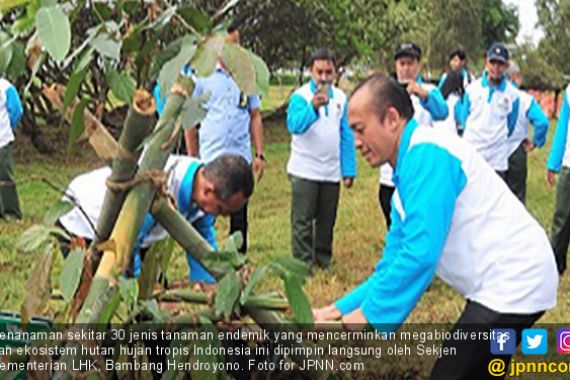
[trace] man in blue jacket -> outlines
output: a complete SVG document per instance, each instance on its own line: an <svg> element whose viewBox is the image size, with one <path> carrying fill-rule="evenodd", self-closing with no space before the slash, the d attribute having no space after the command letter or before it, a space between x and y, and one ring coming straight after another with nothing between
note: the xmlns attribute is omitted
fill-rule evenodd
<svg viewBox="0 0 570 380"><path fill-rule="evenodd" d="M287 166L287 170L292 188L291 221L291 236L293 256L309 264L326 268L330 266L332 255L333 232L336 216L340 190L340 181L344 182L345 188L350 188L356 175L356 168L354 142L352 131L348 128L347 115L347 98L343 91L332 85L336 75L336 63L334 55L327 49L318 49L309 60L310 81L294 92L290 99L287 114L287 129L292 135L290 157Z"/></svg>
<svg viewBox="0 0 570 380"><path fill-rule="evenodd" d="M566 259L570 237L570 139L568 135L570 131L568 127L570 112L570 84L566 89L562 104L558 121L547 164L546 180L549 187L554 187L556 175L559 173L558 183L556 189L556 199L551 234L551 241L556 259L558 270L561 275L567 268Z"/></svg>
<svg viewBox="0 0 570 380"><path fill-rule="evenodd" d="M13 171L12 148L12 144L14 140L14 135L13 131L21 118L23 111L21 101L16 89L13 85L4 78L0 78L0 218L9 219L21 219L22 215L20 208Z"/></svg>
<svg viewBox="0 0 570 380"><path fill-rule="evenodd" d="M457 324L480 324L484 330L504 323L519 331L534 324L542 314L556 304L558 277L551 247L543 229L478 153L456 135L420 124L413 119L413 106L407 93L389 77L377 74L359 85L349 101L349 123L355 134L356 146L374 168L388 161L394 168L394 181L396 188L393 199L392 224L388 233L382 257L371 276L351 292L330 306L314 311L315 320L320 321L341 319L348 328L360 327L367 323L382 331L397 329L405 320L436 275L463 296L467 302ZM457 344L461 347L455 356L444 356L438 360L432 374L433 379L489 378L487 366L492 357L487 339L460 342L447 341L446 346ZM511 353L506 352L501 358L508 363Z"/></svg>
<svg viewBox="0 0 570 380"><path fill-rule="evenodd" d="M170 155L164 170L170 173L167 185L168 190L175 197L178 209L215 250L217 246L214 224L214 215L228 215L243 206L252 193L254 188L252 172L246 160L236 155L225 154L204 165L194 157ZM70 199L79 205L58 219L59 225L71 234L91 240L96 236L92 227L97 225L106 189L106 180L111 172L110 168L105 167L77 176L68 187L63 199ZM167 237L167 233L154 220L149 213L141 229L135 250L133 275L138 276L141 266L138 251L148 247L152 243ZM190 271L190 280L194 282L215 283L215 279L198 263L189 255L187 255Z"/></svg>

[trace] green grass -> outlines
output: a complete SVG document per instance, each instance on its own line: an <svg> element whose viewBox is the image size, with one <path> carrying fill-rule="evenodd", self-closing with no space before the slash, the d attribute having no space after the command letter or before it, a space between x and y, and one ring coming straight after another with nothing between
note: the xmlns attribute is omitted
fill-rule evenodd
<svg viewBox="0 0 570 380"><path fill-rule="evenodd" d="M26 278L40 253L25 254L15 250L14 246L20 234L32 224L40 222L50 205L61 196L34 177L43 176L64 186L77 174L101 165L88 146L83 147L72 154L63 153L56 157L46 157L36 154L21 135L16 144L16 175L19 182L18 189L25 218L21 223L0 222L0 310L18 310L26 292L35 290L26 288ZM386 230L377 200L378 182L378 170L370 168L359 156L358 161L358 177L353 188L349 190L342 188L335 233L333 268L328 272L319 271L307 282L306 289L312 304L316 307L324 306L334 301L365 279L372 271L380 256ZM268 127L266 133L266 149L267 165L264 177L257 185L250 203L250 246L248 257L254 265L269 263L273 258L291 255L290 236L290 186L285 172L289 153L289 137L283 124L275 123ZM529 157L528 208L546 230L550 230L555 191L547 189L544 180L544 167L552 135L551 131L546 148L533 152ZM413 322L451 322L455 320L463 308L464 302L460 296L440 281L436 280L409 318ZM563 322L568 320L569 302L565 295L570 289L567 277L562 279L558 306L543 317L542 322ZM182 279L188 274L188 268L182 250L178 249L169 269L169 279ZM276 105L288 96L290 88L272 88L270 97ZM259 286L262 291L279 291L282 284L275 278L269 278ZM219 241L223 241L227 235L227 220L219 217L217 223ZM52 317L57 306L52 304L45 312ZM56 275L60 267L62 259L58 256L55 267ZM58 282L54 274L52 278L52 287Z"/></svg>

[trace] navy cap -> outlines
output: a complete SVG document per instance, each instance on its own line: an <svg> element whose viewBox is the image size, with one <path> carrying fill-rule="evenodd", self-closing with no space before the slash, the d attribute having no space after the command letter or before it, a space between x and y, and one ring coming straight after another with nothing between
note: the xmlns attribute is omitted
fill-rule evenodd
<svg viewBox="0 0 570 380"><path fill-rule="evenodd" d="M489 60L495 60L500 61L506 64L509 60L509 54L508 50L504 44L498 42L494 42L488 50L486 54L486 58Z"/></svg>
<svg viewBox="0 0 570 380"><path fill-rule="evenodd" d="M404 56L410 56L415 58L420 59L422 54L421 50L415 43L411 42L406 42L399 44L396 50L395 59L396 60L401 57Z"/></svg>

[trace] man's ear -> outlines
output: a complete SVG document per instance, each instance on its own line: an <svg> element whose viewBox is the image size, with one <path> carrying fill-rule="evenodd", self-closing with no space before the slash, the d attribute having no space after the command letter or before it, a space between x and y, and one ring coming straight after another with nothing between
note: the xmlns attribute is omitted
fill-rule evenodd
<svg viewBox="0 0 570 380"><path fill-rule="evenodd" d="M395 107L389 107L386 112L385 120L385 124L390 132L393 132L398 129L399 125L400 114L399 113Z"/></svg>

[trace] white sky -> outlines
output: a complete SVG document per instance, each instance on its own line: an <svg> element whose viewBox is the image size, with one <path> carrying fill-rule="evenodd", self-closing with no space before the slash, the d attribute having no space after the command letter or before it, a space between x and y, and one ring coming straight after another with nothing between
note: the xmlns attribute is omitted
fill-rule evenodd
<svg viewBox="0 0 570 380"><path fill-rule="evenodd" d="M542 30L535 27L538 19L534 0L505 0L506 3L515 5L519 8L518 16L519 14L520 28L517 38L517 42L520 43L530 39L533 43L536 46L544 34Z"/></svg>

